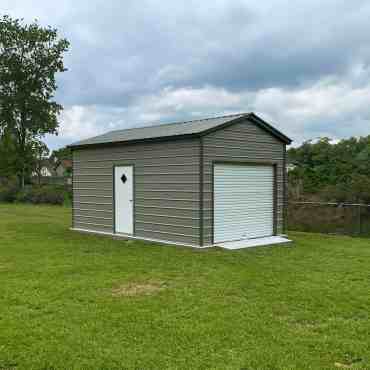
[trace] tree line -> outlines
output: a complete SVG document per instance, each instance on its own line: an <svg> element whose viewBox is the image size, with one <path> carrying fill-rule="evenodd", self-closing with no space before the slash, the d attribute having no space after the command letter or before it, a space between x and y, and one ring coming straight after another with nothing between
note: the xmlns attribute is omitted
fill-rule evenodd
<svg viewBox="0 0 370 370"><path fill-rule="evenodd" d="M307 141L297 148L291 148L287 151L288 163L289 200L303 200L326 201L341 202L364 203L370 204L370 135L365 137L344 139L334 144L330 138L321 138L317 141Z"/></svg>

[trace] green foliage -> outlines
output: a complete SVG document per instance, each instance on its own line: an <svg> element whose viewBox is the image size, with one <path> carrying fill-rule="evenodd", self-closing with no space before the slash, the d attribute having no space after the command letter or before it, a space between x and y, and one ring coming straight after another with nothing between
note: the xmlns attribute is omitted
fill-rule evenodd
<svg viewBox="0 0 370 370"><path fill-rule="evenodd" d="M72 149L69 147L64 147L53 151L50 157L50 160L56 165L64 160L72 160ZM72 175L72 168L66 168L63 175L67 177Z"/></svg>
<svg viewBox="0 0 370 370"><path fill-rule="evenodd" d="M69 147L64 147L53 151L50 157L53 161L60 161L65 159L72 160L72 149Z"/></svg>
<svg viewBox="0 0 370 370"><path fill-rule="evenodd" d="M307 203L298 203L292 202L288 204L287 216L288 226L289 230L310 232L319 233L340 234L366 237L370 237L370 208L366 205L361 206L355 205L343 205L337 206L336 203ZM339 202L346 202L346 198L341 198Z"/></svg>
<svg viewBox="0 0 370 370"><path fill-rule="evenodd" d="M66 195L66 191L64 187L60 186L46 185L44 186L39 186L27 187L23 189L17 193L16 201L21 202L37 204L55 204L63 205L65 200Z"/></svg>
<svg viewBox="0 0 370 370"><path fill-rule="evenodd" d="M6 15L0 19L0 137L6 136L11 138L15 149L16 157L13 163L13 171L18 176L22 187L26 175L32 171L33 151L36 142L46 134L56 134L58 126L58 115L62 109L61 105L54 101L54 94L57 87L55 78L57 73L66 70L63 63L63 53L68 50L69 42L65 39L58 39L57 30L50 27L41 27L37 21L30 24L24 24L23 20L14 19Z"/></svg>
<svg viewBox="0 0 370 370"><path fill-rule="evenodd" d="M32 152L34 153L33 163L33 167L38 179L39 186L41 184L42 170L45 160L48 156L49 154L49 150L45 143L44 143L40 141L36 141L35 140L34 145Z"/></svg>
<svg viewBox="0 0 370 370"><path fill-rule="evenodd" d="M330 138L322 138L317 142L307 141L297 148L292 148L288 150L288 155L289 161L295 165L295 168L289 172L289 183L291 194L295 197L308 198L314 196L324 200L337 201L362 202L370 202L370 135L366 137L354 138L342 140L335 144L331 143Z"/></svg>
<svg viewBox="0 0 370 370"><path fill-rule="evenodd" d="M14 202L17 198L18 187L14 184L8 184L6 185L0 185L0 202Z"/></svg>
<svg viewBox="0 0 370 370"><path fill-rule="evenodd" d="M6 186L0 186L0 201L7 202L31 203L36 204L52 204L57 205L70 204L71 198L71 191L64 186L60 185L51 185L31 186L27 186L20 190L20 189L13 185Z"/></svg>
<svg viewBox="0 0 370 370"><path fill-rule="evenodd" d="M4 132L0 137L0 177L4 177L8 178L14 175L14 170L16 166L17 162L17 155L15 141L11 134L8 132Z"/></svg>

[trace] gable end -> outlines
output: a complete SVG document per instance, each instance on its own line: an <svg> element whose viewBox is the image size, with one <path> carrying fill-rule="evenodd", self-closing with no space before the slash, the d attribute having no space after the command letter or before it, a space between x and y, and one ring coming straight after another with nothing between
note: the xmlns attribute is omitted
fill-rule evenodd
<svg viewBox="0 0 370 370"><path fill-rule="evenodd" d="M277 138L284 143L288 145L293 141L288 137L253 113L250 113L234 120L229 121L223 124L218 126L202 132L199 136L205 136L211 133L231 126L235 124L240 123L244 121L248 121L260 127L273 136Z"/></svg>

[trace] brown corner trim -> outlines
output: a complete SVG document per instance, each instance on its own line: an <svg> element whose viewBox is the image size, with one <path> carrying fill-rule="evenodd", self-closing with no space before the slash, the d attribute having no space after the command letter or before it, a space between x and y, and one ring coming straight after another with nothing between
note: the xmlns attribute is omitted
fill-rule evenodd
<svg viewBox="0 0 370 370"><path fill-rule="evenodd" d="M203 218L204 220L204 214L203 210L204 206L203 202L204 192L204 188L203 183L204 185L203 175L204 165L203 140L201 136L199 139L200 150L199 153L199 243L201 247L203 246L204 242L204 232L203 227L204 223Z"/></svg>

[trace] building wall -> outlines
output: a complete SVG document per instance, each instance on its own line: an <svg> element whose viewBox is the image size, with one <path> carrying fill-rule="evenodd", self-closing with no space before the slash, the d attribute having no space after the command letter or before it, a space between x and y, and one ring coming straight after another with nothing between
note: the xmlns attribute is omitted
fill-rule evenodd
<svg viewBox="0 0 370 370"><path fill-rule="evenodd" d="M284 196L284 158L285 144L274 136L258 126L247 121L236 123L225 128L211 133L203 137L203 240L203 244L207 245L212 243L213 226L212 177L212 166L213 161L260 162L275 162L277 165L277 176L276 181L277 193L276 206L277 226L276 230L278 234L283 232Z"/></svg>
<svg viewBox="0 0 370 370"><path fill-rule="evenodd" d="M66 170L62 165L58 165L55 171L57 176L62 177L65 175Z"/></svg>
<svg viewBox="0 0 370 370"><path fill-rule="evenodd" d="M134 200L134 219L135 236L191 244L199 245L199 149L199 139L189 139L185 140L174 140L163 142L100 147L85 149L74 149L73 154L73 228L113 233L114 229L113 220L113 165L126 165L133 164L135 173L134 178L135 193Z"/></svg>

